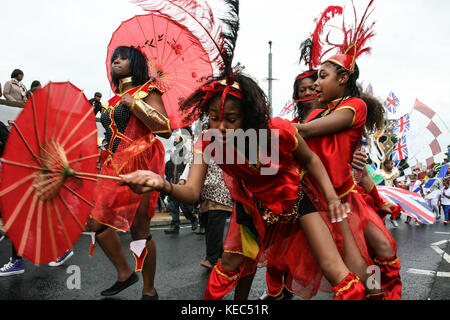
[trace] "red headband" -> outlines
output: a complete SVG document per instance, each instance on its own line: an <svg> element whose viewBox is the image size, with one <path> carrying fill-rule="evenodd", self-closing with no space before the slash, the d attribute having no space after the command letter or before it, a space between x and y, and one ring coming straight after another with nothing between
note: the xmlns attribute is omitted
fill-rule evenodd
<svg viewBox="0 0 450 320"><path fill-rule="evenodd" d="M307 71L300 74L296 77L295 81L296 81L300 79L304 79L312 76L316 74L317 74L318 71L316 70L312 71Z"/></svg>
<svg viewBox="0 0 450 320"><path fill-rule="evenodd" d="M202 103L204 104L214 97L219 93L222 92L220 110L219 120L223 120L224 105L227 95L229 94L237 98L242 100L243 98L242 94L239 88L239 84L236 82L231 85L231 86L227 84L223 81L213 81L208 85L202 86L200 89L204 92L206 92Z"/></svg>
<svg viewBox="0 0 450 320"><path fill-rule="evenodd" d="M318 96L318 94L316 94L312 96L306 98L300 99L295 100L296 104L298 102L305 102L313 100L317 98Z"/></svg>

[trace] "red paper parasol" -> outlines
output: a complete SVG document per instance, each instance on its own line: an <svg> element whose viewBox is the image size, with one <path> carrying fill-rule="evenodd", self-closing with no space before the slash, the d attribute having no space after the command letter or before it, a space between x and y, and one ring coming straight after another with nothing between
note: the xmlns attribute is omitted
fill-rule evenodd
<svg viewBox="0 0 450 320"><path fill-rule="evenodd" d="M97 128L92 107L82 92L70 83L51 83L33 94L12 126L2 161L0 196L5 231L20 255L37 264L46 263L55 260L74 245L84 228L92 206L93 194L96 179L98 154L97 145Z"/></svg>
<svg viewBox="0 0 450 320"><path fill-rule="evenodd" d="M184 26L168 18L152 14L148 14L134 17L122 23L113 35L108 48L106 64L108 77L112 85L110 73L112 54L118 46L133 46L141 49L148 61L151 83L166 92L162 98L173 129L178 129L191 124L183 121L185 116L179 112L179 103L185 99L204 82L205 78L213 74L212 66L208 55L198 39Z"/></svg>

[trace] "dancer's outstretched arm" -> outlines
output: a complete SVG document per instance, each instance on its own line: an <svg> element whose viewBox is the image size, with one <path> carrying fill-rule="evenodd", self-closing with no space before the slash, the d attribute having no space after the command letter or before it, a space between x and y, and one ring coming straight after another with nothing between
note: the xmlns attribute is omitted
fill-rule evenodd
<svg viewBox="0 0 450 320"><path fill-rule="evenodd" d="M129 186L134 192L140 194L155 191L160 191L166 193L172 198L186 204L194 204L198 202L205 179L207 171L207 166L201 154L194 153L194 161L191 167L188 179L185 185L172 184L159 175L151 171L140 170L120 177L124 180L119 184Z"/></svg>

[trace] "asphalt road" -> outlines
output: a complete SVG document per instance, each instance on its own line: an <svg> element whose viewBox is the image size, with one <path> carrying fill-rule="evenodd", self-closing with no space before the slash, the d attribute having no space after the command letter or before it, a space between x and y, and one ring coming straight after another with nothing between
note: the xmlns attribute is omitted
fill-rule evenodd
<svg viewBox="0 0 450 320"><path fill-rule="evenodd" d="M6 277L0 277L0 300L102 300L100 292L113 284L116 280L115 270L100 248L96 250L93 259L89 258L90 235L83 234L74 247L74 256L62 266L52 268L46 265L36 266L29 261L25 261L25 274ZM397 229L393 229L391 223L387 224L398 244L398 254L402 264L401 275L403 286L403 300L448 300L450 291L450 225L446 226L441 223L421 226L407 225L402 221ZM205 254L204 236L198 235L192 232L189 225L185 225L180 231L179 235L166 235L163 231L164 227L152 227L152 233L157 245L157 270L155 285L161 300L202 300L209 273L209 271L199 265ZM141 299L142 278L140 274L140 281L111 299L124 300L137 300ZM265 291L265 269L257 271L249 299L256 300ZM9 239L5 238L0 244L0 265L8 261L11 248ZM121 233L120 237L124 248L129 248L130 235ZM331 294L320 293L312 300L331 300ZM130 252L126 250L128 261L134 267L134 259ZM234 299L232 291L224 300ZM74 280L74 275L79 275L78 280Z"/></svg>

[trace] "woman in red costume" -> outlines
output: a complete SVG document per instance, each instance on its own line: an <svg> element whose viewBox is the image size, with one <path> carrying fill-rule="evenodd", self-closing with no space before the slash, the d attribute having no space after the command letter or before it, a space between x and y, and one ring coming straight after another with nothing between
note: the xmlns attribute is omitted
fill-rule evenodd
<svg viewBox="0 0 450 320"><path fill-rule="evenodd" d="M297 116L293 119L292 123L304 123L314 109L323 108L318 101L317 95L314 84L318 78L317 74L318 70L313 65L310 58L312 47L312 40L309 38L300 44L301 55L299 61L303 61L310 69L301 73L295 78L293 89L293 99L295 103L295 111Z"/></svg>
<svg viewBox="0 0 450 320"><path fill-rule="evenodd" d="M315 295L320 287L324 276L332 284L336 299L364 299L365 288L360 279L344 264L334 238L334 225L345 225L347 207L339 200L327 175L318 157L310 150L289 121L278 118L270 119L270 109L265 94L253 79L232 68L232 61L238 28L238 1L227 1L232 16L226 20L228 33L223 33L219 43L221 64L220 75L207 82L182 103L181 109L189 112L194 119L209 117L210 132L196 143L193 163L186 185L172 185L156 173L149 171L140 171L121 177L137 194L156 190L165 192L181 202L195 203L199 197L207 170L208 156L212 157L225 174L224 178L235 203L221 261L213 268L206 288L205 299L221 299L236 286L235 299L247 299L257 265L275 269L282 274L286 274L286 288L308 299ZM316 189L305 175L306 170L315 181Z"/></svg>
<svg viewBox="0 0 450 320"><path fill-rule="evenodd" d="M196 110L202 117L209 116L210 129L216 129L215 142L211 143L211 136L205 136L196 144L193 164L187 183L183 185L172 185L160 176L150 171L139 171L123 177L125 183L138 193L158 190L169 193L173 198L186 203L194 203L201 191L207 168L205 157L210 152L218 164L231 179L226 179L235 204L222 258L210 275L205 295L205 299L222 299L240 280L244 282L241 288L236 288L236 299L247 298L249 287L245 288L246 276L252 277L257 263L276 268L280 272L288 274L286 286L292 291L307 298L317 293L323 276L332 284L336 299L362 299L365 295L364 285L345 265L334 242L331 230L333 222L345 220L345 207L338 198L320 161L309 149L288 120L277 118L269 119L269 108L263 92L253 79L235 72L231 86L219 78L209 82L185 101L185 106L196 105ZM266 141L259 139L259 161L251 162L253 154L245 155L248 150L240 150L234 143L234 134L226 136L227 129L234 133L241 128L246 132L252 129L270 129L276 135L271 137L270 143L277 145L279 154L279 161L270 158L262 146ZM329 217L316 199L320 191L312 188L308 180L303 179L306 169L316 181L326 198ZM220 155L231 151L233 158L230 164L220 161ZM149 180L154 187L142 187ZM263 173L274 170L270 176Z"/></svg>
<svg viewBox="0 0 450 320"><path fill-rule="evenodd" d="M151 83L148 72L147 61L141 51L133 47L122 46L116 49L111 60L111 74L116 94L108 103L101 116L101 122L104 127L110 155L103 165L101 173L107 175L125 174L138 170L151 170L159 174L164 174L164 148L160 140L156 139L155 134L168 139L171 134L170 124L161 97L164 92ZM144 284L142 292L142 299L159 299L154 286L154 279L156 267L156 245L149 232L150 221L155 211L159 192L153 192L143 195L138 195L110 180L100 180L97 185L95 205L88 225L90 230L95 233L95 239L118 271L118 280L113 286L101 292L105 297L117 294L139 280L135 271L142 270ZM133 271L128 264L118 235L115 229L122 231L130 230L134 241L129 245L136 260L136 267Z"/></svg>
<svg viewBox="0 0 450 320"><path fill-rule="evenodd" d="M352 212L360 218L360 230L364 230L363 239L358 236L358 232L354 233L356 244L361 247L364 241L374 251L376 256L373 261L379 266L382 274L394 274L399 285L399 276L400 262L396 255L396 246L393 238L373 209L367 206L363 195L359 193L351 173L351 165L353 154L358 146L364 132L368 110L365 102L359 98L360 94L356 81L359 76L359 70L355 60L361 53L368 52L369 48L363 48L366 41L373 36L370 27L365 29L364 24L367 17L367 11L374 1L371 1L357 30L347 30L344 24L345 43L336 47L340 49L339 53L323 61L320 67L316 84L316 88L319 98L319 102L327 105L326 110L314 110L305 124L294 124L301 135L306 139L309 146L322 160L332 180L336 191L342 200L350 204ZM363 264L344 258L348 266L363 279L367 279L366 271ZM383 285L383 275L381 287L385 291L375 290L368 296L372 298L395 298L390 289ZM364 257L367 265L372 265L372 260L367 253ZM395 272L385 271L386 266L392 267Z"/></svg>
<svg viewBox="0 0 450 320"><path fill-rule="evenodd" d="M364 196L366 203L372 207L373 211L369 211L372 217L369 227L373 224L383 232L383 236L377 231L378 238L374 239L374 235L371 236L373 242L377 243L373 247L369 244L374 262L380 269L381 273L381 286L386 295L386 300L400 300L402 287L399 273L400 269L400 260L396 257L397 253L396 243L392 238L384 223L387 215L389 214L395 219L401 214L401 206L389 202L385 202L378 193L376 186L366 167L366 162L367 154L357 151L353 157L352 167L359 170L363 168L361 179L358 185L358 192ZM372 134L376 131L381 130L384 126L384 108L381 103L374 97L362 92L361 97L365 102L370 111L366 120L366 135ZM373 234L373 228L367 228L366 232L370 238L371 231ZM377 213L379 217L374 216L373 212ZM380 217L384 224L380 224Z"/></svg>

